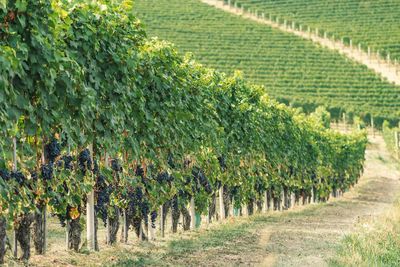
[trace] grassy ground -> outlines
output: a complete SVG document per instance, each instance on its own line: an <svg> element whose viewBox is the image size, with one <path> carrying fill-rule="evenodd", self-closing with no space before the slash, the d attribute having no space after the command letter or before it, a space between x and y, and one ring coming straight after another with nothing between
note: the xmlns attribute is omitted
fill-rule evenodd
<svg viewBox="0 0 400 267"><path fill-rule="evenodd" d="M336 255L329 260L330 266L400 266L400 196L392 207L381 216L373 218L369 218L361 221L357 226L357 230L352 234L346 236L338 250Z"/></svg>
<svg viewBox="0 0 400 267"><path fill-rule="evenodd" d="M400 237L400 200L393 204L399 189L399 174L398 165L384 149L381 137L373 140L367 151L365 172L359 184L339 198L326 203L320 203L292 209L288 211L254 215L247 218L233 217L207 225L203 224L200 229L174 234L168 232L165 239L158 236L155 242L139 242L131 231L128 245L118 244L112 247L105 245L105 230L102 226L99 232L100 252L90 253L85 249L78 253L65 250L65 231L54 218L49 219L48 248L48 255L42 256L34 255L28 263L14 261L9 252L6 259L10 266L24 265L29 266L240 266L244 265L275 266L325 266L360 265L371 266L398 265ZM85 231L82 236L85 240Z"/></svg>

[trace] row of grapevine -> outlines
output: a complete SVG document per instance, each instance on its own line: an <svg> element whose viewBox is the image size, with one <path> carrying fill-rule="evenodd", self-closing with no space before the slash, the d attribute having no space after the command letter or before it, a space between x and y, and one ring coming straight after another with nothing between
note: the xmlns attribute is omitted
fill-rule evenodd
<svg viewBox="0 0 400 267"><path fill-rule="evenodd" d="M171 210L175 232L180 214L185 218L184 228L189 230L191 217L186 208L190 201L196 212L212 216L217 192L222 196L233 197L235 207L261 202L267 190L275 200L283 192L306 196L328 197L331 192L348 188L356 183L363 168L366 137L364 131L346 135L326 129L317 115L308 117L269 98L260 87L248 84L238 74L231 77L197 64L190 56L181 57L171 44L156 39L148 40L140 22L132 13L132 1L94 1L82 4L77 1L56 1L19 0L0 2L0 63L0 112L0 263L4 260L7 227L14 228L15 239L23 250L22 259L29 259L31 254L30 230L33 223L33 238L36 254L46 254L46 211L59 218L62 225L67 227L68 248L78 250L81 245L82 224L86 225L89 248L99 250L97 235L99 219L107 226L107 244L114 244L120 225L120 216L124 217L124 241L128 239L128 229L131 225L139 237L147 239L142 225L152 230L159 206L163 206L160 220L165 220L167 209ZM14 255L18 247L14 244Z"/></svg>
<svg viewBox="0 0 400 267"><path fill-rule="evenodd" d="M313 30L318 29L322 32L327 32L330 37L334 36L339 40L342 38L348 45L352 39L354 47L361 42L363 50L367 51L368 47L373 51L377 52L384 57L390 54L392 59L400 60L400 51L398 46L399 38L398 32L400 15L400 4L398 1L384 0L370 0L366 1L354 0L330 0L326 1L310 0L300 0L288 1L280 0L276 1L246 0L224 0L225 3L229 3L245 9L249 8L254 11L257 10L266 14L274 19L278 17L282 20L287 20L288 26L293 22L302 24L304 28L309 27Z"/></svg>
<svg viewBox="0 0 400 267"><path fill-rule="evenodd" d="M245 78L257 84L265 85L265 90L273 97L285 103L303 107L306 112L314 110L317 105L326 105L334 118L339 118L343 112L359 115L364 121L369 122L371 115L375 118L377 125L381 125L384 119L397 121L399 106L398 96L400 88L384 80L373 71L363 65L353 62L336 52L317 46L309 40L303 39L275 28L216 9L198 0L163 0L157 1L137 0L135 6L135 13L146 23L149 34L174 42L178 48L180 52L193 52L198 60L202 63L229 74L233 74L235 70L242 70Z"/></svg>
<svg viewBox="0 0 400 267"><path fill-rule="evenodd" d="M382 133L387 149L393 153L398 160L399 158L400 149L399 140L399 128L396 127L391 129L389 124L386 120L383 124L382 129Z"/></svg>

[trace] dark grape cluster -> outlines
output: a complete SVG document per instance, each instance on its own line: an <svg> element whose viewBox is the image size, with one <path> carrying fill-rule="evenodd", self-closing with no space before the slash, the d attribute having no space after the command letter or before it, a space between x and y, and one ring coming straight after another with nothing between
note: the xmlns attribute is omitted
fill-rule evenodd
<svg viewBox="0 0 400 267"><path fill-rule="evenodd" d="M91 170L92 168L92 162L90 157L90 153L89 149L84 149L78 156L78 162L80 170L85 174L86 172L86 170Z"/></svg>
<svg viewBox="0 0 400 267"><path fill-rule="evenodd" d="M143 180L144 178L144 170L141 165L138 165L136 166L135 175L142 178Z"/></svg>
<svg viewBox="0 0 400 267"><path fill-rule="evenodd" d="M61 147L57 139L55 138L53 138L51 142L45 145L44 151L45 155L45 158L49 160L49 163L54 163L57 157L61 155L60 148L61 150Z"/></svg>
<svg viewBox="0 0 400 267"><path fill-rule="evenodd" d="M265 179L262 178L259 173L258 170L255 170L256 180L254 186L254 190L260 194L266 187L267 186L266 183Z"/></svg>
<svg viewBox="0 0 400 267"><path fill-rule="evenodd" d="M154 228L156 227L155 224L156 219L158 215L156 210L154 210L150 213L151 221L151 227Z"/></svg>
<svg viewBox="0 0 400 267"><path fill-rule="evenodd" d="M107 210L108 204L110 200L110 196L113 190L111 186L107 185L105 177L103 175L99 175L96 182L95 189L95 190L97 201L95 205L95 209L96 213L100 215L103 221L104 225L105 227L106 225L106 220L108 216L108 212Z"/></svg>
<svg viewBox="0 0 400 267"><path fill-rule="evenodd" d="M12 171L10 177L11 175L11 179L15 180L20 186L23 186L27 180L27 179L22 172L16 171Z"/></svg>
<svg viewBox="0 0 400 267"><path fill-rule="evenodd" d="M192 169L192 174L193 180L192 187L193 193L197 193L195 192L198 191L198 186L200 186L201 185L208 194L211 194L212 190L209 182L203 171L197 166L194 166Z"/></svg>
<svg viewBox="0 0 400 267"><path fill-rule="evenodd" d="M111 160L111 168L113 171L114 175L117 179L118 181L119 179L119 173L122 172L122 167L120 167L119 163L117 158Z"/></svg>
<svg viewBox="0 0 400 267"><path fill-rule="evenodd" d="M171 155L168 155L167 157L168 165L173 169L177 168L176 167L175 163L174 163L172 158Z"/></svg>
<svg viewBox="0 0 400 267"><path fill-rule="evenodd" d="M64 162L64 169L67 170L73 170L73 157L71 156L64 156L60 159Z"/></svg>
<svg viewBox="0 0 400 267"><path fill-rule="evenodd" d="M214 183L214 187L215 189L219 189L222 185L222 182L220 180L216 179Z"/></svg>
<svg viewBox="0 0 400 267"><path fill-rule="evenodd" d="M53 174L53 166L50 162L49 164L45 164L41 166L41 175L43 180L46 181L50 182L52 180Z"/></svg>
<svg viewBox="0 0 400 267"><path fill-rule="evenodd" d="M239 194L239 188L241 187L237 186L232 186L229 191L230 201L234 200L233 199L233 197L237 196L238 192Z"/></svg>
<svg viewBox="0 0 400 267"><path fill-rule="evenodd" d="M63 147L67 147L68 145L68 135L66 133L62 133L61 142L61 146Z"/></svg>
<svg viewBox="0 0 400 267"><path fill-rule="evenodd" d="M35 170L31 170L33 171L30 171L31 178L34 183L36 183L38 180L38 172Z"/></svg>
<svg viewBox="0 0 400 267"><path fill-rule="evenodd" d="M164 182L168 182L168 183L172 182L174 178L173 176L168 174L168 172L161 172L161 173L157 175L156 179L158 183L162 184Z"/></svg>
<svg viewBox="0 0 400 267"><path fill-rule="evenodd" d="M96 160L94 160L93 165L93 169L92 170L93 174L98 174L99 170L99 168L98 164Z"/></svg>
<svg viewBox="0 0 400 267"><path fill-rule="evenodd" d="M219 156L218 159L220 167L224 172L227 168L227 165L225 163L225 158L223 156Z"/></svg>
<svg viewBox="0 0 400 267"><path fill-rule="evenodd" d="M175 195L172 201L171 208L172 206L172 210L176 212L177 210L178 212L179 207L178 203L178 199L177 195ZM182 192L183 195L183 192L182 191L179 192L181 193Z"/></svg>
<svg viewBox="0 0 400 267"><path fill-rule="evenodd" d="M7 170L0 170L0 178L2 178L2 180L7 182L8 181L11 179L11 176L9 171Z"/></svg>

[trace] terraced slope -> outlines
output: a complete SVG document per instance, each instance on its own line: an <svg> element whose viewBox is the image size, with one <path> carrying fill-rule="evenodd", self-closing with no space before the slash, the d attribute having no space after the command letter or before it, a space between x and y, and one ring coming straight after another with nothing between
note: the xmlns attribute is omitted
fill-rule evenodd
<svg viewBox="0 0 400 267"><path fill-rule="evenodd" d="M361 43L365 50L369 46L375 51L379 50L381 55L386 56L387 52L394 58L400 59L400 1L396 0L294 0L231 0L231 3L236 3L240 6L263 12L269 17L269 13L273 18L277 17L298 23L325 31L339 38L344 38L347 43L351 38L354 44ZM228 4L228 0L224 1Z"/></svg>
<svg viewBox="0 0 400 267"><path fill-rule="evenodd" d="M290 102L295 105L300 105L307 109L313 109L315 105L326 104L337 116L342 108L366 116L372 112L375 118L396 119L396 112L400 109L399 87L384 81L372 71L363 66L350 61L339 54L317 46L310 41L302 39L274 28L218 10L197 0L137 0L135 9L138 17L146 24L150 36L154 36L174 42L181 52L192 52L199 61L209 66L228 73L232 73L236 70L242 70L245 77L259 84L263 84L270 95L282 101Z"/></svg>

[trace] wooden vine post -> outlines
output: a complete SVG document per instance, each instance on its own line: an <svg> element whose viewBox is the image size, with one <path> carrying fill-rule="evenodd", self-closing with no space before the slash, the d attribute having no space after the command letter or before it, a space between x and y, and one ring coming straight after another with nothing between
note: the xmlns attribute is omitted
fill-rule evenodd
<svg viewBox="0 0 400 267"><path fill-rule="evenodd" d="M374 125L374 121L372 113L371 115L371 122L372 134L374 138L375 136Z"/></svg>
<svg viewBox="0 0 400 267"><path fill-rule="evenodd" d="M222 184L219 190L219 199L220 215L221 219L225 219L225 210L223 198L223 187Z"/></svg>
<svg viewBox="0 0 400 267"><path fill-rule="evenodd" d="M17 153L16 136L12 137L13 147L13 169L16 173L17 169ZM17 234L15 228L13 234L14 239L13 246L13 253L15 258L19 257L18 256L18 247Z"/></svg>
<svg viewBox="0 0 400 267"><path fill-rule="evenodd" d="M92 188L92 191L88 194L87 199L87 245L89 250L95 251L96 246L95 245L95 228L94 207L94 191ZM89 150L90 148L91 159L93 163L93 145L91 144Z"/></svg>
<svg viewBox="0 0 400 267"><path fill-rule="evenodd" d="M161 237L163 238L165 237L164 222L163 220L164 216L164 212L163 205L160 205L160 225Z"/></svg>
<svg viewBox="0 0 400 267"><path fill-rule="evenodd" d="M111 234L110 221L108 216L107 215L106 222L106 244L109 245L111 244L110 240L111 238ZM105 163L107 169L109 166L109 157L108 152L106 152L105 157Z"/></svg>
<svg viewBox="0 0 400 267"><path fill-rule="evenodd" d="M149 241L154 240L154 228L152 226L151 215L150 212L147 216L149 217L147 217L148 219L148 239Z"/></svg>
<svg viewBox="0 0 400 267"><path fill-rule="evenodd" d="M192 196L190 200L190 215L191 219L190 224L190 228L193 229L196 227L196 222L195 209L195 205L194 196Z"/></svg>
<svg viewBox="0 0 400 267"><path fill-rule="evenodd" d="M398 132L396 131L394 131L394 145L396 158L399 159L399 149L398 136Z"/></svg>
<svg viewBox="0 0 400 267"><path fill-rule="evenodd" d="M69 250L69 243L70 239L69 241L70 224L70 220L68 219L68 215L67 213L66 226L66 249ZM70 147L68 144L68 155L70 155L71 151L70 152Z"/></svg>
<svg viewBox="0 0 400 267"><path fill-rule="evenodd" d="M267 196L267 191L266 189L263 195L263 213L266 213L268 209Z"/></svg>
<svg viewBox="0 0 400 267"><path fill-rule="evenodd" d="M43 247L43 255L46 255L47 237L47 204L45 204L43 208L42 214L43 218L43 222L42 227L43 227L42 231L43 235L42 237ZM42 155L41 159L43 166L46 162L45 163L44 147L44 143L43 141L42 148Z"/></svg>

